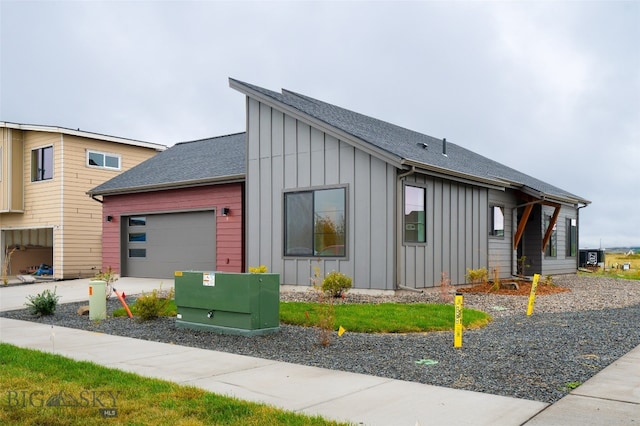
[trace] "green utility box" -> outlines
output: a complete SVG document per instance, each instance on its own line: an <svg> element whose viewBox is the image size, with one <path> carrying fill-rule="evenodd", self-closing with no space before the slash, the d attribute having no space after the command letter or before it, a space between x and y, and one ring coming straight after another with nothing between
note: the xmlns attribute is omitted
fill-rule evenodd
<svg viewBox="0 0 640 426"><path fill-rule="evenodd" d="M212 331L220 333L249 336L272 333L279 331L279 274L175 271L175 301L177 308L177 318L176 323L178 327Z"/></svg>

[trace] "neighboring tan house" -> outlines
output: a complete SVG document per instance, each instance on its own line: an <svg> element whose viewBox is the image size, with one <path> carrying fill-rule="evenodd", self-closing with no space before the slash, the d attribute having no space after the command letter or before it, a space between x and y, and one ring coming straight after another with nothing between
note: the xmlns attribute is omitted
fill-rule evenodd
<svg viewBox="0 0 640 426"><path fill-rule="evenodd" d="M0 122L0 230L1 262L4 266L6 255L11 252L8 274L16 275L33 271L33 267L45 264L53 268L52 278L59 279L90 277L99 272L102 266L102 225L104 221L101 205L86 195L88 190L166 149L163 145L57 127Z"/></svg>
<svg viewBox="0 0 640 426"><path fill-rule="evenodd" d="M245 272L243 222L244 218L243 207L246 147L246 134L240 133L231 135L176 144L165 151L89 191L92 197L102 199L102 215L108 219L103 225L103 268L110 268L124 276L163 278L173 278L175 271L194 270L237 272Z"/></svg>
<svg viewBox="0 0 640 426"><path fill-rule="evenodd" d="M317 265L323 274L335 269L352 276L354 288L386 290L433 287L445 276L453 284L464 284L467 269L486 268L503 278L519 272L549 274L575 273L578 265L578 237L579 209L589 204L587 200L451 143L403 128L299 94L284 90L278 93L230 78L230 87L246 95L247 148L245 213L246 259L248 265L266 265L271 272L279 273L283 284L308 285Z"/></svg>

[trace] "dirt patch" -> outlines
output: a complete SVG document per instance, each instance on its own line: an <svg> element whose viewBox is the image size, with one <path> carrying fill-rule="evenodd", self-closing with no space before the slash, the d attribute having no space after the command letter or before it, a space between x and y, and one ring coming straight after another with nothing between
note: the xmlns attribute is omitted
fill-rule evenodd
<svg viewBox="0 0 640 426"><path fill-rule="evenodd" d="M485 283L456 290L463 293L486 294L513 295L514 296L530 296L532 282L521 280L517 281L506 281L502 283L516 282L518 288L517 290L513 289L503 288L496 290L493 289L493 283ZM544 285L539 283L536 289L536 295L544 295L561 293L571 291L567 288L553 285Z"/></svg>

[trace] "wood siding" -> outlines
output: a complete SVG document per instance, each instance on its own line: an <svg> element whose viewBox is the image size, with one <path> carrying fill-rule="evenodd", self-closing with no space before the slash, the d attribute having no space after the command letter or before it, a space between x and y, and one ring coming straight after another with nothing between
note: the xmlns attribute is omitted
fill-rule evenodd
<svg viewBox="0 0 640 426"><path fill-rule="evenodd" d="M466 270L487 267L488 257L488 190L455 182L418 174L414 174L404 178L404 184L420 186L426 188L426 243L405 243L400 240L399 273L400 285L411 288L424 288L439 285L443 272L453 285L465 283ZM404 192L400 184L399 193ZM401 212L405 208L400 206Z"/></svg>
<svg viewBox="0 0 640 426"><path fill-rule="evenodd" d="M342 272L352 277L354 288L392 290L395 286L394 250L395 196L395 168L379 159L358 150L351 145L249 97L247 105L248 128L246 209L247 259L248 266L266 265L272 272L279 273L283 284L309 285L315 266L319 267L322 275L334 270ZM283 257L283 195L285 191L295 189L315 189L336 185L346 188L346 256L342 258Z"/></svg>
<svg viewBox="0 0 640 426"><path fill-rule="evenodd" d="M102 264L101 230L103 222L101 204L90 198L85 192L156 154L153 149L52 132L23 130L23 159L22 176L24 188L24 213L4 214L0 215L0 225L1 229L53 229L53 260L54 276L60 279L93 276L100 268ZM53 179L31 182L31 154L32 150L49 146L53 146ZM110 170L86 166L86 149L121 155L121 170Z"/></svg>
<svg viewBox="0 0 640 426"><path fill-rule="evenodd" d="M0 128L0 212L22 212L24 209L24 181L23 176L24 164L23 131L5 128Z"/></svg>
<svg viewBox="0 0 640 426"><path fill-rule="evenodd" d="M242 223L243 219L242 199L243 195L243 184L235 183L189 188L121 195L113 195L104 197L102 213L105 218L108 214L114 218L111 222L102 221L102 242L103 250L102 269L110 267L119 274L121 270L121 217L124 216L204 210L216 210L216 270L230 272L243 272L245 268L243 256L244 252ZM220 217L220 212L223 207L230 207L230 214L225 217Z"/></svg>

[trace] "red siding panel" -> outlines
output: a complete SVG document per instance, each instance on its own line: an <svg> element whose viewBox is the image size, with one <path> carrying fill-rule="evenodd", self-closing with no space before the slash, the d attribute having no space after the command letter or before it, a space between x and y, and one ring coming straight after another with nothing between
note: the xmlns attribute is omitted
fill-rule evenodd
<svg viewBox="0 0 640 426"><path fill-rule="evenodd" d="M103 221L103 261L103 270L110 266L115 272L120 273L121 269L120 261L121 251L120 233L121 225L121 216L127 216L143 214L177 212L193 210L216 209L216 270L230 272L244 272L243 209L243 184L239 183L218 185L121 195L104 196L103 216L113 216L112 222ZM230 208L229 216L221 216L222 207Z"/></svg>

